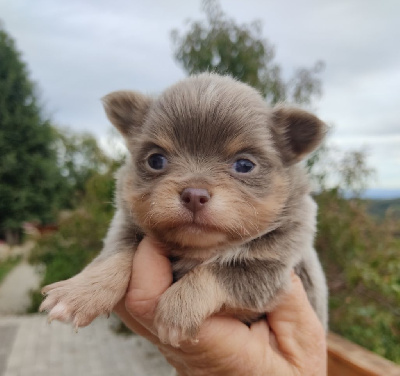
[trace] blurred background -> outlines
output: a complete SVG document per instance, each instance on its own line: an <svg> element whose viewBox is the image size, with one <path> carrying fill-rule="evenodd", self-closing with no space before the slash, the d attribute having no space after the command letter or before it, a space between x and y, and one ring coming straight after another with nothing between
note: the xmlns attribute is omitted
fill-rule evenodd
<svg viewBox="0 0 400 376"><path fill-rule="evenodd" d="M400 363L400 126L398 91L400 84L399 24L400 4L397 0L376 1L355 0L255 1L177 0L144 2L115 0L105 1L0 0L0 315L37 311L41 299L40 286L72 276L81 270L99 251L113 211L113 174L124 160L126 151L120 137L112 131L103 111L100 98L111 91L127 88L154 95L189 74L207 71L229 74L257 88L271 105L284 101L313 111L331 127L326 142L307 162L319 211L316 247L326 272L330 290L330 328L335 332L395 362ZM22 301L10 303L19 293L5 291L6 280L22 266L26 268L20 273Z"/></svg>

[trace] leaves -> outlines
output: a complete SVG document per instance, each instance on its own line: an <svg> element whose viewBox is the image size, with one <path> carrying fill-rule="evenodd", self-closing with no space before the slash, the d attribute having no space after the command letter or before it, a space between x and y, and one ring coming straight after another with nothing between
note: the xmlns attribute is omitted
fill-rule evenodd
<svg viewBox="0 0 400 376"><path fill-rule="evenodd" d="M38 105L35 90L35 86L28 76L27 69L15 47L13 40L0 27L0 153L2 157L0 161L0 232L19 229L23 221L50 221L56 213L56 201L57 191L62 187L62 179L57 163L57 157L53 145L55 135L49 122L44 118Z"/></svg>
<svg viewBox="0 0 400 376"><path fill-rule="evenodd" d="M27 69L15 47L13 40L0 27L0 155L0 237L9 230L17 232L24 221L45 222L55 221L59 210L63 208L71 208L78 203L84 194L86 182L98 172L105 172L115 162L100 149L94 136L87 134L79 134L53 127L48 119L44 118L38 102L34 83L29 78Z"/></svg>
<svg viewBox="0 0 400 376"><path fill-rule="evenodd" d="M78 204L84 195L87 181L98 173L106 172L116 161L105 155L104 151L100 148L94 136L87 133L76 133L66 129L55 129L57 137L53 146L56 148L58 165L61 174L64 180L64 188L60 197L60 206L66 208L73 208Z"/></svg>
<svg viewBox="0 0 400 376"><path fill-rule="evenodd" d="M272 104L282 101L288 101L306 105L311 103L312 99L321 95L321 83L318 77L324 66L323 62L317 62L312 69L300 68L294 73L292 78L286 81L283 79L280 66L274 62L275 54L274 48L267 39L262 36L262 22L254 21L248 24L237 24L234 20L227 17L216 0L203 0L203 10L206 16L206 22L192 21L189 25L189 30L182 34L176 29L171 32L171 38L173 42L175 59L181 64L188 74L194 74L206 71L215 72L223 75L228 74L258 89L268 102Z"/></svg>
<svg viewBox="0 0 400 376"><path fill-rule="evenodd" d="M103 173L96 173L87 180L78 207L66 213L61 217L58 231L40 239L34 249L30 259L32 263L46 265L42 286L61 280L67 279L78 273L100 252L103 244L102 240L105 235L114 211L113 201L114 189L114 174L116 165L112 165ZM32 303L31 312L36 312L42 300L40 289L32 293Z"/></svg>
<svg viewBox="0 0 400 376"><path fill-rule="evenodd" d="M395 224L390 217L378 223L368 214L366 203L358 198L348 199L342 196L340 188L336 188L322 190L316 197L319 208L316 248L324 266L330 290L330 328L355 342L392 360L400 363L400 350L398 346L400 335L400 257L400 239L395 237L394 228L399 228L399 223ZM342 168L353 168L357 165L351 164Z"/></svg>

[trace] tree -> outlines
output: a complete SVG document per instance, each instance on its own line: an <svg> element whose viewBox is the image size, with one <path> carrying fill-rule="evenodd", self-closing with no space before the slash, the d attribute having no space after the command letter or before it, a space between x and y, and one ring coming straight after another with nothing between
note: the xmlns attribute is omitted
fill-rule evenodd
<svg viewBox="0 0 400 376"><path fill-rule="evenodd" d="M283 80L280 66L274 62L274 47L262 35L262 25L260 21L256 21L249 24L238 24L224 14L217 0L203 0L203 10L206 16L206 22L192 21L187 32L181 34L177 29L173 30L171 34L174 47L174 57L181 64L188 74L194 74L206 71L210 71L222 74L229 74L241 81L245 82L259 90L266 100L272 104L282 101L294 102L300 104L309 104L312 98L321 94L321 83L317 76L324 66L322 62L316 62L312 69L299 68L289 80Z"/></svg>
<svg viewBox="0 0 400 376"><path fill-rule="evenodd" d="M57 136L55 143L59 168L64 179L64 188L60 197L60 206L70 209L80 204L84 196L86 189L86 183L96 174L104 172L121 164L121 159L113 159L107 156L100 147L95 137L88 133L76 133L67 129L55 129Z"/></svg>
<svg viewBox="0 0 400 376"><path fill-rule="evenodd" d="M56 135L48 120L44 118L38 102L34 84L29 78L26 66L23 62L13 40L0 26L0 156L0 234L11 242L17 240L21 225L25 221L50 221L55 214L56 200L58 193L62 188L62 178L57 163L57 155L53 146Z"/></svg>
<svg viewBox="0 0 400 376"><path fill-rule="evenodd" d="M307 159L306 166L310 177L313 183L314 191L321 192L334 188L338 194L346 198L360 198L364 190L366 189L371 178L375 177L375 170L367 165L367 150L365 149L344 151L333 145L328 146L324 143L320 148Z"/></svg>

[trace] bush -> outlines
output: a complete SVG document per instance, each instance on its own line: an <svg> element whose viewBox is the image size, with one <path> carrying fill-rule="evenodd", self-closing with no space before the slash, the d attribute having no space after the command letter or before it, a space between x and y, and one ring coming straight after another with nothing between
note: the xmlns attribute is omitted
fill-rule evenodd
<svg viewBox="0 0 400 376"><path fill-rule="evenodd" d="M59 224L59 231L41 239L33 251L29 261L36 264L44 264L46 268L41 286L69 278L80 272L100 251L102 247L102 242L114 211L112 201L114 186L113 174L110 170L107 174L97 174L91 177L86 185L85 194L80 208L70 212ZM32 292L32 301L31 312L36 312L42 300L42 297L39 290Z"/></svg>
<svg viewBox="0 0 400 376"><path fill-rule="evenodd" d="M319 205L318 233L316 241L316 246L325 270L330 290L330 329L352 341L400 364L400 349L399 345L400 331L400 260L398 256L400 251L400 240L394 237L394 229L398 227L392 218L387 217L385 221L378 223L368 214L366 205L363 201L356 199L349 200L342 197L337 188L320 193L316 198Z"/></svg>

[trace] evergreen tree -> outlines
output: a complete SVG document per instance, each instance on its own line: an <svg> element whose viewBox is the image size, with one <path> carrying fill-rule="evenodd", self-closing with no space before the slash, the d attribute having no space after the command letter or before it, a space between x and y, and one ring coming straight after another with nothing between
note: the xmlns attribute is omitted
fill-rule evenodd
<svg viewBox="0 0 400 376"><path fill-rule="evenodd" d="M29 78L26 66L22 60L13 40L0 25L0 171L0 235L10 241L16 241L23 221L37 221L44 222L52 220L57 204L56 200L58 193L62 186L62 178L57 163L57 154L53 147L56 135L48 120L43 117L35 91L35 85Z"/></svg>

